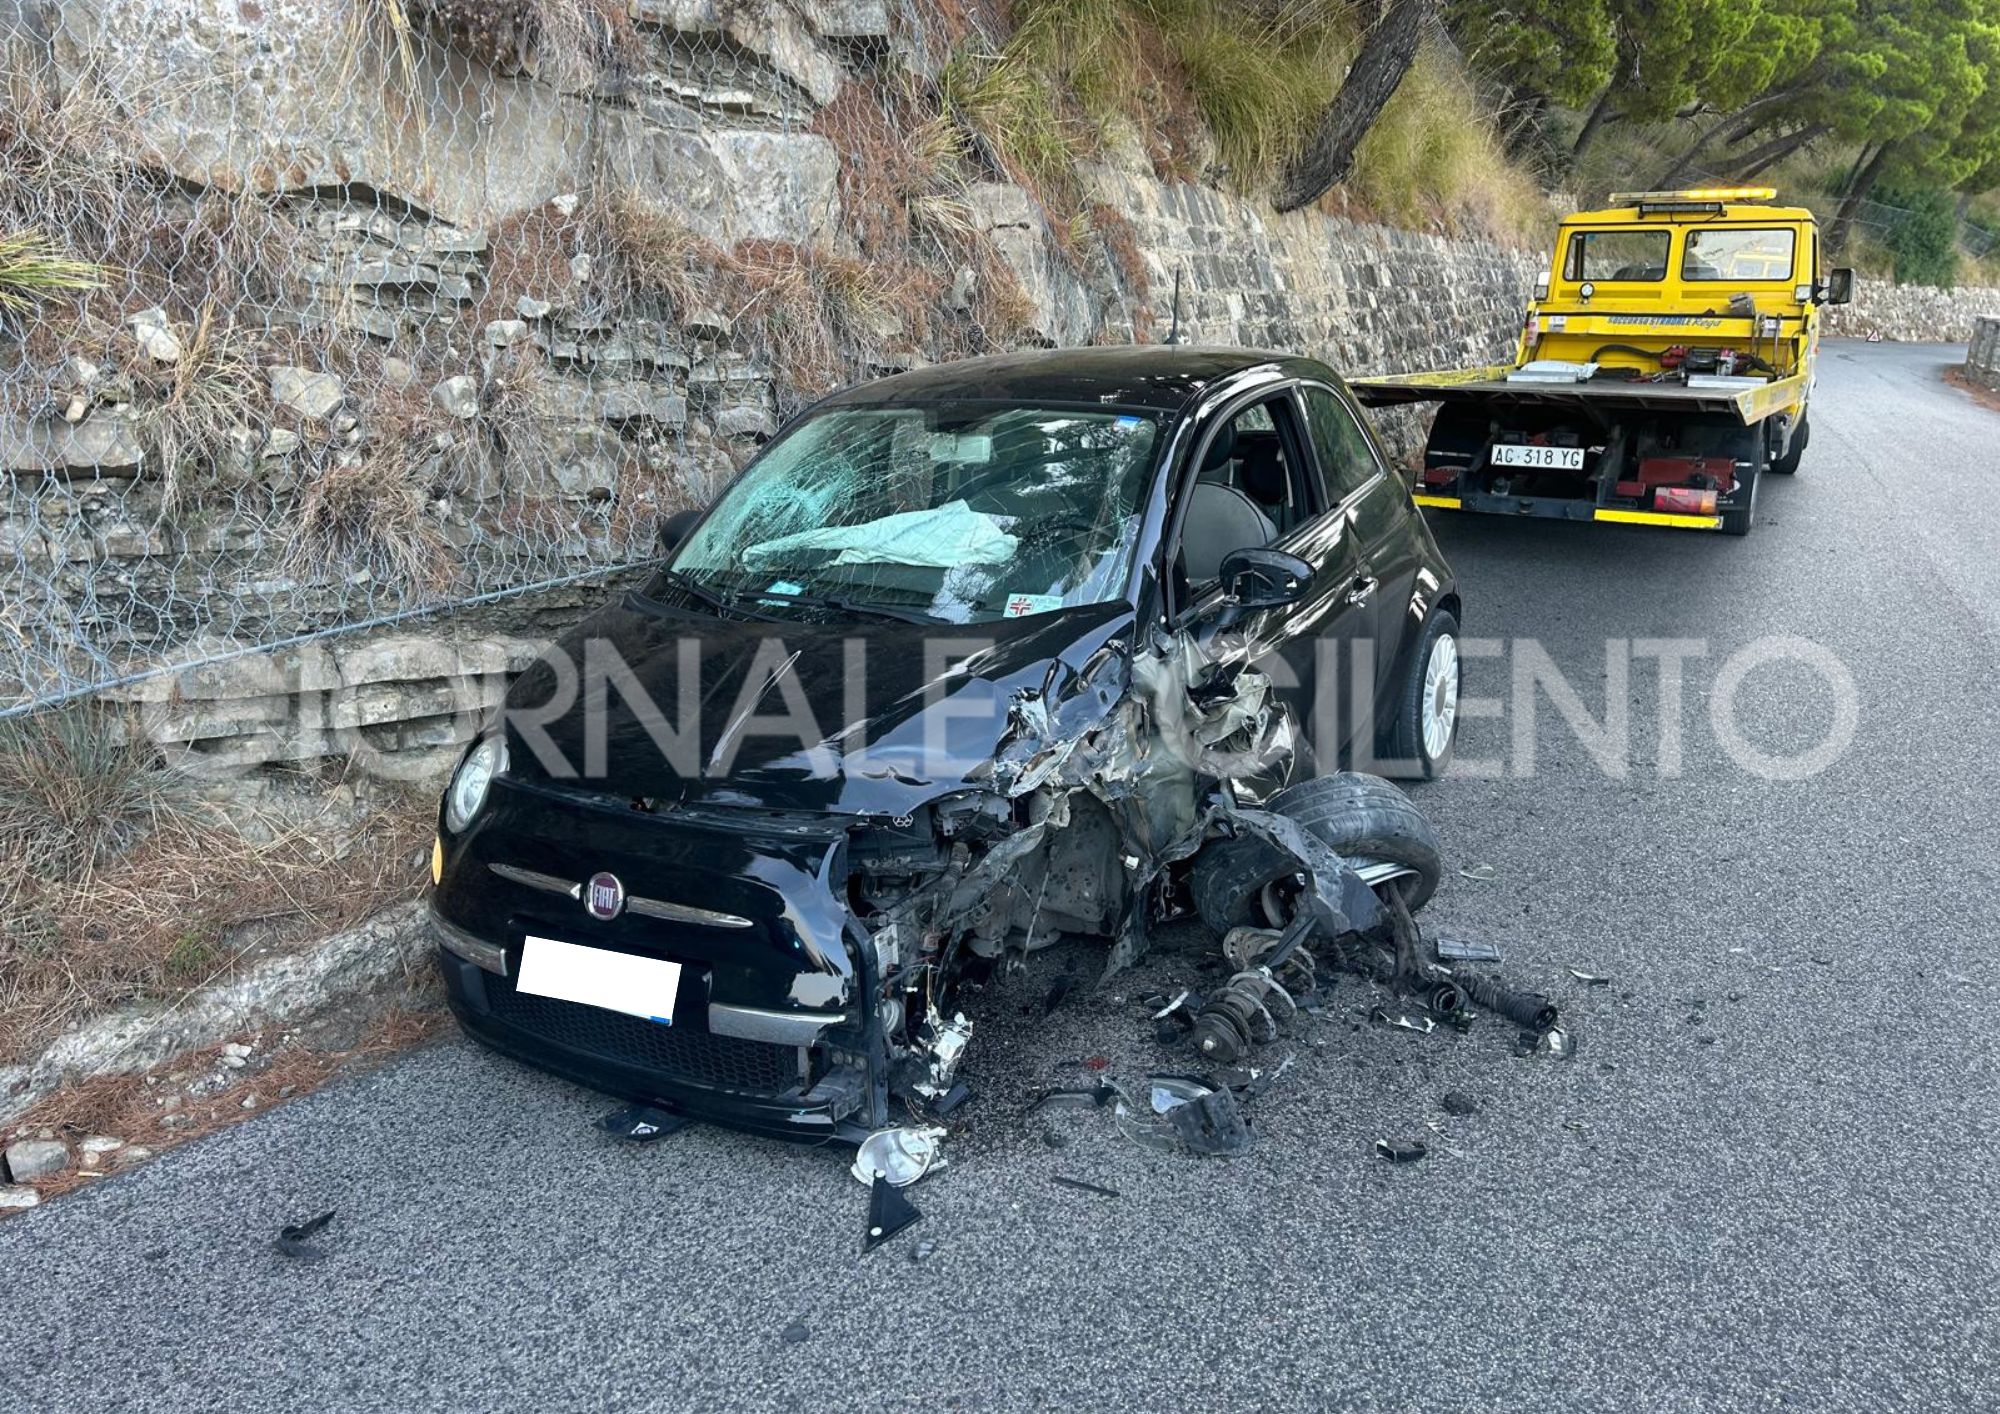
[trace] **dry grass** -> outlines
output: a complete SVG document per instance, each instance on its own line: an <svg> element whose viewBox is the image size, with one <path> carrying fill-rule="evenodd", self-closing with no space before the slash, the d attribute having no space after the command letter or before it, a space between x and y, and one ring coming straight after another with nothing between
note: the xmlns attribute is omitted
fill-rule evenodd
<svg viewBox="0 0 2000 1414"><path fill-rule="evenodd" d="M614 279L629 297L661 303L663 315L684 315L713 298L715 272L723 260L718 248L658 208L627 195L617 195L597 209L599 242L616 264Z"/></svg>
<svg viewBox="0 0 2000 1414"><path fill-rule="evenodd" d="M163 365L138 348L130 333L120 335L114 346L140 397L140 431L158 455L165 507L170 515L184 509L202 490L232 484L231 469L239 473L228 453L230 432L252 425L262 405L256 360L247 342L219 317L212 301L201 306L190 329L181 331L181 356Z"/></svg>
<svg viewBox="0 0 2000 1414"><path fill-rule="evenodd" d="M870 263L819 247L759 239L739 243L725 260L723 294L739 340L775 365L786 399L795 404L830 391L848 378L883 341L880 329L888 318L921 317L906 291L890 289Z"/></svg>
<svg viewBox="0 0 2000 1414"><path fill-rule="evenodd" d="M321 838L292 827L274 829L269 843L254 842L235 821L199 801L140 741L134 725L93 707L71 707L0 721L0 1062L21 1056L82 1016L138 999L168 997L231 972L243 948L286 936L315 937L344 927L417 888L423 873L418 857L430 823L427 802L385 816L343 838Z"/></svg>
<svg viewBox="0 0 2000 1414"><path fill-rule="evenodd" d="M10 227L38 227L67 233L87 248L96 245L115 224L133 175L122 155L130 148L131 124L98 81L88 74L66 85L47 81L38 74L39 60L23 61L18 52L4 54L8 69L0 96L0 215Z"/></svg>
<svg viewBox="0 0 2000 1414"><path fill-rule="evenodd" d="M364 442L322 468L301 493L292 548L294 565L311 576L341 577L363 569L380 584L437 593L451 586L458 569L429 506L440 486L444 454L463 442L469 432L435 408L422 388L397 389L380 387L363 412Z"/></svg>
<svg viewBox="0 0 2000 1414"><path fill-rule="evenodd" d="M1468 79L1456 61L1428 46L1357 152L1355 168L1346 185L1348 194L1375 216L1403 225L1434 224L1449 231L1482 234L1516 245L1539 247L1549 238L1552 209L1533 177L1506 157Z"/></svg>
<svg viewBox="0 0 2000 1414"><path fill-rule="evenodd" d="M0 311L24 312L45 299L65 293L74 293L100 288L105 282L101 266L69 256L35 230L0 236Z"/></svg>
<svg viewBox="0 0 2000 1414"><path fill-rule="evenodd" d="M972 213L966 197L971 178L966 134L932 102L906 85L869 78L848 82L834 102L817 113L813 129L827 138L841 155L841 195L846 222L864 253L876 259L903 256L919 241L935 249L973 234Z"/></svg>

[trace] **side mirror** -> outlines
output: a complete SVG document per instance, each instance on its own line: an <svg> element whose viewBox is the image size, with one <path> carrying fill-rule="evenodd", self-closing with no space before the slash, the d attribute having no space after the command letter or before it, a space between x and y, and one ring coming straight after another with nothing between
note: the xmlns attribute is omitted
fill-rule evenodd
<svg viewBox="0 0 2000 1414"><path fill-rule="evenodd" d="M700 518L701 511L690 508L677 511L661 519L656 530L656 540L659 553L664 556L673 552L686 538Z"/></svg>
<svg viewBox="0 0 2000 1414"><path fill-rule="evenodd" d="M1283 551L1259 547L1238 549L1225 555L1219 569L1220 584L1225 600L1236 607L1258 609L1281 607L1295 603L1304 596L1313 574L1313 567L1305 560Z"/></svg>
<svg viewBox="0 0 2000 1414"><path fill-rule="evenodd" d="M1827 281L1822 290L1822 302L1838 305L1852 303L1855 271L1847 267L1838 267L1829 270Z"/></svg>

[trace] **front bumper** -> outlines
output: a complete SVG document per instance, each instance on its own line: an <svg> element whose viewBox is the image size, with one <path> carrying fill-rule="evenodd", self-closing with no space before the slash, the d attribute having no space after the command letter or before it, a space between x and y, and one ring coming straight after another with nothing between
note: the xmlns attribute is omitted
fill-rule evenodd
<svg viewBox="0 0 2000 1414"><path fill-rule="evenodd" d="M498 1052L603 1093L736 1128L807 1142L856 1141L870 1131L868 1066L835 1063L829 1047L780 1044L715 1034L704 1026L699 1011L671 1027L619 1013L516 991L511 977L499 977L440 946L438 960L449 1007L466 1032ZM509 960L518 965L518 947Z"/></svg>
<svg viewBox="0 0 2000 1414"><path fill-rule="evenodd" d="M654 816L558 787L502 779L469 829L442 837L443 866L429 906L450 1007L468 1033L505 1054L613 1095L749 1130L819 1142L862 1136L886 1121L888 1061L874 996L876 961L838 892L844 869L845 829L840 821L687 810ZM529 935L678 963L683 969L671 1025L517 990L521 956ZM592 915L581 902L586 883L601 870L627 885L622 908L609 918Z"/></svg>

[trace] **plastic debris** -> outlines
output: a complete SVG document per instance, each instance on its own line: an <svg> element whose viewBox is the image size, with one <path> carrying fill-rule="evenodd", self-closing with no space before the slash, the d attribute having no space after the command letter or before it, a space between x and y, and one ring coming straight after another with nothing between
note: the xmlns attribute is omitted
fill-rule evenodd
<svg viewBox="0 0 2000 1414"><path fill-rule="evenodd" d="M926 1237L918 1240L913 1246L910 1252L910 1260L914 1263L920 1263L928 1260L937 1252L938 1242L934 1239Z"/></svg>
<svg viewBox="0 0 2000 1414"><path fill-rule="evenodd" d="M1460 876L1469 880L1485 882L1496 880L1498 871L1494 865L1484 862L1462 867L1459 871Z"/></svg>
<svg viewBox="0 0 2000 1414"><path fill-rule="evenodd" d="M308 1240L326 1227L335 1216L335 1210L330 1210L299 1223L286 1225L281 1228L274 1245L281 1254L298 1261L313 1262L323 1260L326 1254Z"/></svg>
<svg viewBox="0 0 2000 1414"><path fill-rule="evenodd" d="M1059 1185L1109 1198L1117 1198L1121 1195L1118 1190L1091 1182L1062 1175L1052 1175L1052 1181Z"/></svg>
<svg viewBox="0 0 2000 1414"><path fill-rule="evenodd" d="M1234 1157L1249 1151L1254 1138L1230 1090L1223 1087L1195 1100L1172 1107L1165 1117L1187 1152L1207 1157Z"/></svg>
<svg viewBox="0 0 2000 1414"><path fill-rule="evenodd" d="M901 1190L879 1172L872 1183L867 1232L863 1249L864 1253L874 1250L922 1219L922 1214Z"/></svg>
<svg viewBox="0 0 2000 1414"><path fill-rule="evenodd" d="M693 1121L687 1116L645 1105L632 1105L608 1113L595 1122L596 1127L618 1139L633 1143L651 1142L688 1126Z"/></svg>
<svg viewBox="0 0 2000 1414"><path fill-rule="evenodd" d="M1577 1040L1573 1034L1561 1028L1552 1026L1542 1031L1522 1030L1516 1045L1516 1054L1523 1057L1539 1056L1555 1059L1570 1059L1576 1054Z"/></svg>
<svg viewBox="0 0 2000 1414"><path fill-rule="evenodd" d="M1086 1105L1101 1108L1120 1096L1116 1086L1104 1083L1090 1087L1067 1087L1047 1089L1038 1094L1027 1107L1030 1112L1045 1106L1082 1107Z"/></svg>
<svg viewBox="0 0 2000 1414"><path fill-rule="evenodd" d="M905 1127L875 1131L860 1143L851 1171L858 1181L868 1185L884 1179L893 1187L902 1187L917 1181L933 1169L944 1166L939 1143L948 1131L940 1127L921 1128Z"/></svg>
<svg viewBox="0 0 2000 1414"><path fill-rule="evenodd" d="M1497 963L1503 960L1499 947L1490 943L1461 939L1440 937L1435 940L1435 949L1439 958L1451 961Z"/></svg>
<svg viewBox="0 0 2000 1414"><path fill-rule="evenodd" d="M1376 1141L1375 1150L1377 1156L1397 1164L1413 1163L1421 1160L1427 1156L1428 1148L1422 1141L1416 1140L1383 1138Z"/></svg>
<svg viewBox="0 0 2000 1414"><path fill-rule="evenodd" d="M1593 974L1574 968L1564 969L1576 980L1589 987L1604 987L1610 985L1612 979L1608 976Z"/></svg>

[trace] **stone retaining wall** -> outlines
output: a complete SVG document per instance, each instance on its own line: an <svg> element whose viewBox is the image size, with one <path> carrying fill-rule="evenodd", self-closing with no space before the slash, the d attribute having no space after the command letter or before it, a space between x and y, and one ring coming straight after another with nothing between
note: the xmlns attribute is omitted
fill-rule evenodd
<svg viewBox="0 0 2000 1414"><path fill-rule="evenodd" d="M1981 317L1975 321L1973 335L1970 343L1966 368L1970 378L1988 388L2000 391L2000 317Z"/></svg>
<svg viewBox="0 0 2000 1414"><path fill-rule="evenodd" d="M2000 316L2000 288L1968 287L1947 290L1929 286L1907 285L1857 277L1853 303L1828 309L1825 331L1834 336L1865 337L1878 334L1884 339L1901 342L1966 343L1972 338L1975 321L1984 316Z"/></svg>

